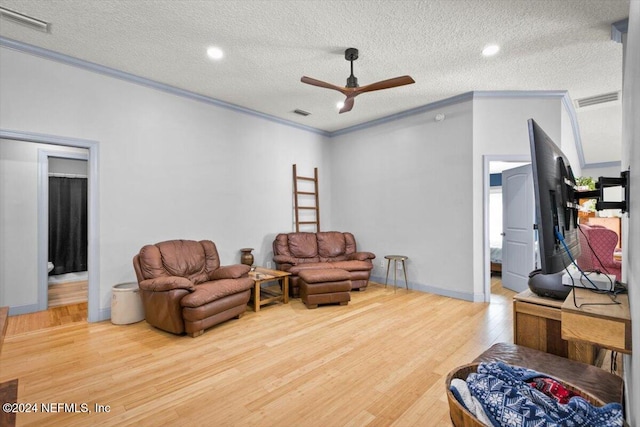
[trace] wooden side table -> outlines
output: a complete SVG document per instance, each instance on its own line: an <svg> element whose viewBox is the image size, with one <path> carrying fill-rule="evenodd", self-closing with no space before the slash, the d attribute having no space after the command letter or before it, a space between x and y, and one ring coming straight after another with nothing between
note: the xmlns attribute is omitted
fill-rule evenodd
<svg viewBox="0 0 640 427"><path fill-rule="evenodd" d="M254 280L253 301L253 307L255 312L259 311L261 306L273 302L280 301L286 304L288 303L289 293L289 279L290 273L282 271L269 269L261 267L257 267L254 271L249 272L249 277ZM264 289L260 286L264 283L271 282L276 281L280 284L281 292L273 292L267 289ZM263 299L262 294L266 294Z"/></svg>
<svg viewBox="0 0 640 427"><path fill-rule="evenodd" d="M396 278L397 270L397 263L399 260L402 264L402 269L404 273L405 282L405 286L408 291L408 285L405 262L408 258L407 256L399 255L386 255L384 259L387 259L387 270L385 283L385 287L387 286L390 264L392 260L394 263L394 292L398 291L397 290L397 282Z"/></svg>
<svg viewBox="0 0 640 427"><path fill-rule="evenodd" d="M564 301L539 296L528 289L514 296L513 303L513 316L514 343L520 345L575 360L579 360L586 363L594 364L596 356L596 348L591 344L575 341L568 341L562 338L562 308Z"/></svg>

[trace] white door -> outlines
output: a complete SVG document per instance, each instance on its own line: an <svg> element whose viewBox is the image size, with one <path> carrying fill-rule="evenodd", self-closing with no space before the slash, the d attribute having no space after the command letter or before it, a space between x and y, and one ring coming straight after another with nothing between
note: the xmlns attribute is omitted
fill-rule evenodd
<svg viewBox="0 0 640 427"><path fill-rule="evenodd" d="M534 232L533 228L535 203L534 198L532 168L530 164L507 170L502 172L503 209L503 234L502 257L502 282L503 286L516 292L520 292L528 288L528 275L535 267Z"/></svg>

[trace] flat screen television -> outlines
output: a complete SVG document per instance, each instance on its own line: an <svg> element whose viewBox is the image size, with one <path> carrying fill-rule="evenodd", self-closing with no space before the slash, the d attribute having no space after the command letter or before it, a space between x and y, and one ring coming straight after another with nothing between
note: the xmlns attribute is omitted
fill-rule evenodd
<svg viewBox="0 0 640 427"><path fill-rule="evenodd" d="M553 141L533 119L528 119L528 126L534 183L534 190L536 209L536 217L541 265L540 273L547 275L561 272L572 263L571 256L575 259L580 253L578 222L578 209L575 178L567 157Z"/></svg>

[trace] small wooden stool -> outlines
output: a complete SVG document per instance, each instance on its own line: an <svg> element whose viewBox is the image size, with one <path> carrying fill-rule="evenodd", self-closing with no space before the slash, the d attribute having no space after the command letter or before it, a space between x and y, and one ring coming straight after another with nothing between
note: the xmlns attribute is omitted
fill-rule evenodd
<svg viewBox="0 0 640 427"><path fill-rule="evenodd" d="M349 272L341 269L311 269L301 271L298 275L300 279L299 283L300 291L300 296L304 304L310 309L317 308L318 304L323 304L338 303L345 306L350 300L351 281Z"/></svg>
<svg viewBox="0 0 640 427"><path fill-rule="evenodd" d="M399 255L386 255L384 259L387 259L387 270L385 283L385 287L387 286L390 264L392 260L394 263L394 292L398 291L397 290L396 274L397 272L397 263L399 260L402 264L402 269L404 273L405 282L405 286L408 291L408 284L406 272L406 267L405 262L408 258L407 256Z"/></svg>

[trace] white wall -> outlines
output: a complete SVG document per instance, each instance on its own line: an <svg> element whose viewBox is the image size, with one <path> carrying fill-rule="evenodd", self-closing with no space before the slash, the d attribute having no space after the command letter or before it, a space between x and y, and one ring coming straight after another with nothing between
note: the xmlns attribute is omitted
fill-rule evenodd
<svg viewBox="0 0 640 427"><path fill-rule="evenodd" d="M632 327L632 356L625 358L625 377L627 404L627 420L630 426L640 425L640 255L640 192L636 189L640 188L640 122L638 118L640 114L640 1L631 1L630 8L628 32L626 42L626 50L622 97L623 105L623 112L622 169L630 168L630 185L631 190L630 213L628 219L623 219L623 279L628 282Z"/></svg>
<svg viewBox="0 0 640 427"><path fill-rule="evenodd" d="M414 115L332 138L331 145L333 186L331 190L333 205L331 216L336 228L354 232L361 250L374 252L377 256L372 277L384 282L386 267L380 267L386 254L408 255L407 272L411 288L469 299L472 274L468 261L472 256L473 250L469 237L472 231L470 188L472 184L471 156L472 150L472 101L469 101ZM436 113L444 113L447 118L441 122L433 121Z"/></svg>
<svg viewBox="0 0 640 427"><path fill-rule="evenodd" d="M538 97L523 92L518 95L506 93L502 96L476 96L470 100L413 115L391 122L347 133L332 139L332 219L338 228L355 231L361 249L373 251L378 257L373 275L376 280L385 280L386 268L380 264L384 255L396 253L409 256L408 274L412 288L477 301L484 301L484 273L488 271L484 256L485 220L484 215L483 160L485 155L510 155L519 160L530 155L526 119L534 117L552 137L561 142L561 120L562 96ZM433 121L436 113L444 113L446 117L442 122Z"/></svg>
<svg viewBox="0 0 640 427"><path fill-rule="evenodd" d="M301 173L313 173L313 167L319 167L321 189L330 187L328 158L324 152L326 137L249 114L241 113L215 105L171 94L60 63L0 47L0 129L94 140L99 142L99 172L100 264L99 283L101 318L108 318L112 285L134 279L131 257L145 244L173 238L210 239L216 242L223 263L239 263L239 248L253 246L256 263L263 264L271 260L271 244L276 233L292 231L292 164L297 163ZM321 220L327 227L331 227L329 191L320 190Z"/></svg>

